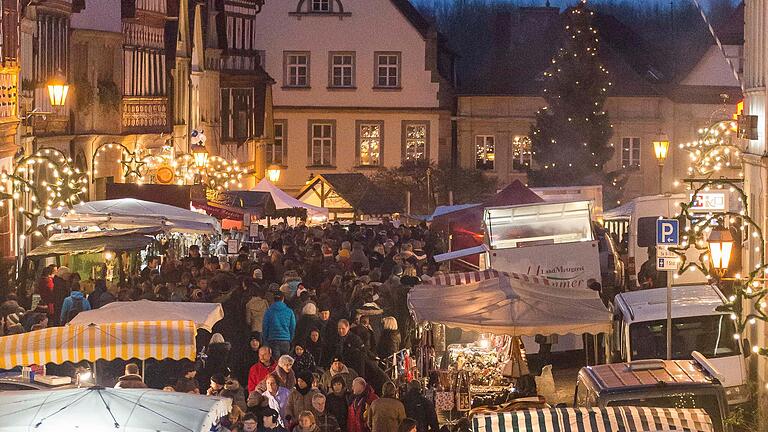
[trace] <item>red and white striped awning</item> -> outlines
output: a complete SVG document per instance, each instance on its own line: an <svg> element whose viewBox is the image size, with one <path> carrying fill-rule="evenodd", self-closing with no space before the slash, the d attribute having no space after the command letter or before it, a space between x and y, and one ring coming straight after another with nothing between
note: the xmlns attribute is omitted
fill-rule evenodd
<svg viewBox="0 0 768 432"><path fill-rule="evenodd" d="M435 285L443 285L448 286L461 285L489 280L505 276L514 279L530 283L537 284L550 285L549 279L512 272L502 272L492 269L487 270L459 273L451 273L435 276L431 280L423 282L426 284Z"/></svg>

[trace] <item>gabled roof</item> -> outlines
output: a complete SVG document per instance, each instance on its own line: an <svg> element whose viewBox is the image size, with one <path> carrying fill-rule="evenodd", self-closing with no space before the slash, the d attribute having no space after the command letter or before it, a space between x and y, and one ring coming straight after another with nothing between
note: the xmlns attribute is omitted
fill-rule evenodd
<svg viewBox="0 0 768 432"><path fill-rule="evenodd" d="M298 195L299 199L316 184L321 181L328 185L358 213L373 215L379 215L395 213L402 211L402 206L393 202L385 195L381 189L377 186L366 176L360 173L331 173L318 175L306 185Z"/></svg>
<svg viewBox="0 0 768 432"><path fill-rule="evenodd" d="M431 27L430 23L426 19L410 1L411 0L391 0L393 4L422 35L424 37L426 37Z"/></svg>

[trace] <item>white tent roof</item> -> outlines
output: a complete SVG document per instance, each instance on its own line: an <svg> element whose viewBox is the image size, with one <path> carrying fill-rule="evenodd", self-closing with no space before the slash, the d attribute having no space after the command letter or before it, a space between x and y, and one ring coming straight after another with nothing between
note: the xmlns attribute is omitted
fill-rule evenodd
<svg viewBox="0 0 768 432"><path fill-rule="evenodd" d="M79 313L68 325L106 324L139 321L153 321L159 318L167 320L194 321L196 328L211 331L214 324L222 319L224 315L222 307L219 303L171 302L161 302L146 300L141 300L130 302L116 302L110 303L100 308Z"/></svg>
<svg viewBox="0 0 768 432"><path fill-rule="evenodd" d="M488 270L480 272L458 273L435 277L426 283L415 286L408 295L409 306L418 320L438 322L452 327L501 334L533 336L537 334L575 334L608 332L610 328L610 314L604 306L597 293L584 287L574 288L556 286L546 279L517 274Z"/></svg>
<svg viewBox="0 0 768 432"><path fill-rule="evenodd" d="M210 216L173 206L130 198L84 202L74 206L72 210L66 209L50 211L53 217L63 217L62 226L96 226L106 229L124 229L144 227L160 226L167 230L179 232L205 234L212 234L220 230L220 226L217 220Z"/></svg>
<svg viewBox="0 0 768 432"><path fill-rule="evenodd" d="M0 432L63 432L86 431L154 432L209 432L212 426L231 409L231 399L145 389L117 389L93 387L91 388L30 391L16 391L0 393Z"/></svg>
<svg viewBox="0 0 768 432"><path fill-rule="evenodd" d="M275 209L300 208L306 208L310 217L314 215L323 216L327 217L329 213L328 209L311 205L303 202L291 196L287 193L277 187L266 178L264 178L255 186L254 191L266 192L270 193L275 204Z"/></svg>

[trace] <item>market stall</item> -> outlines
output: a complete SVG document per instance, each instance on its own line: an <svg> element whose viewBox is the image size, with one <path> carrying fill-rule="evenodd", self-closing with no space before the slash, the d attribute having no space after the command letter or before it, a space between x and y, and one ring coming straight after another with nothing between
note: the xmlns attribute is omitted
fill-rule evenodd
<svg viewBox="0 0 768 432"><path fill-rule="evenodd" d="M111 430L125 432L208 432L218 425L219 419L227 415L231 408L231 399L145 389L117 389L94 387L91 388L41 391L13 391L0 394L0 432L46 432Z"/></svg>
<svg viewBox="0 0 768 432"><path fill-rule="evenodd" d="M165 302L145 300L139 300L130 302L115 302L105 305L98 309L81 312L69 322L67 326L95 324L99 325L137 321L152 321L162 316L165 320L193 321L197 329L203 329L211 332L214 324L222 319L224 314L221 304L217 303L173 302Z"/></svg>
<svg viewBox="0 0 768 432"><path fill-rule="evenodd" d="M627 406L628 407L584 408L577 409L571 408L537 409L498 413L487 413L475 415L472 420L472 432L497 432L508 431L531 432L593 432L614 431L637 432L675 431L700 432L713 432L714 428L710 417L702 409L670 409Z"/></svg>
<svg viewBox="0 0 768 432"><path fill-rule="evenodd" d="M265 177L255 186L254 191L265 192L270 194L275 205L276 210L297 209L302 209L306 210L308 221L317 223L327 221L329 213L327 208L315 206L301 201L291 196L287 193L280 189Z"/></svg>

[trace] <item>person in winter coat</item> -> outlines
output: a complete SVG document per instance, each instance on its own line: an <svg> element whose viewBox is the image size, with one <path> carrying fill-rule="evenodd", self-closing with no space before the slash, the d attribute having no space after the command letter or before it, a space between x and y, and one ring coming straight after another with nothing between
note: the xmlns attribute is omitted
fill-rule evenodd
<svg viewBox="0 0 768 432"><path fill-rule="evenodd" d="M400 350L401 335L399 333L397 321L394 317L389 316L384 318L383 319L383 330L378 346L378 354L380 358L386 358L391 356Z"/></svg>
<svg viewBox="0 0 768 432"><path fill-rule="evenodd" d="M249 420L244 421L244 432L287 432L287 430L280 421L279 412L273 409L267 409L261 412L262 421L258 429L250 429L253 423Z"/></svg>
<svg viewBox="0 0 768 432"><path fill-rule="evenodd" d="M337 323L338 339L335 345L333 355L343 360L345 364L354 369L359 374L365 376L365 362L368 352L364 344L360 338L350 331L350 326L349 321L342 319Z"/></svg>
<svg viewBox="0 0 768 432"><path fill-rule="evenodd" d="M61 309L60 322L64 324L70 321L80 312L90 310L91 306L80 290L80 286L78 282L77 284L72 284L71 288L72 290L70 295L64 299Z"/></svg>
<svg viewBox="0 0 768 432"><path fill-rule="evenodd" d="M71 270L67 266L62 266L54 273L53 280L54 315L51 317L53 322L52 325L62 325L65 323L60 321L63 303L71 291L70 280L72 276Z"/></svg>
<svg viewBox="0 0 768 432"><path fill-rule="evenodd" d="M321 336L321 332L319 328L312 328L309 333L309 338L301 343L303 343L302 347L307 351L312 354L313 358L315 361L316 365L323 365L323 354L325 350L325 345L323 341Z"/></svg>
<svg viewBox="0 0 768 432"><path fill-rule="evenodd" d="M296 385L296 376L293 370L294 359L288 355L283 355L278 360L277 367L268 377L274 377L280 386L289 389L289 391ZM257 390L266 389L266 379L256 386Z"/></svg>
<svg viewBox="0 0 768 432"><path fill-rule="evenodd" d="M316 304L311 302L304 305L301 310L301 315L296 325L295 335L293 340L294 344L298 343L302 343L309 338L311 329L318 328L321 319L319 318Z"/></svg>
<svg viewBox="0 0 768 432"><path fill-rule="evenodd" d="M263 297L263 293L260 287L255 287L251 292L251 299L245 304L246 312L245 319L250 328L251 332L257 332L261 333L263 330L263 322L266 311L269 307L269 303Z"/></svg>
<svg viewBox="0 0 768 432"><path fill-rule="evenodd" d="M406 418L404 405L396 398L396 388L390 381L383 386L382 393L382 398L373 401L368 412L368 420L371 432L385 432L396 431L401 422Z"/></svg>
<svg viewBox="0 0 768 432"><path fill-rule="evenodd" d="M285 297L281 292L275 295L275 303L268 308L264 316L262 337L265 343L272 348L273 358L277 358L290 352L290 343L294 336L296 327L296 319L294 313L284 302Z"/></svg>
<svg viewBox="0 0 768 432"><path fill-rule="evenodd" d="M229 379L225 382L223 390L218 395L222 397L227 397L233 400L233 406L238 406L244 413L247 409L246 401L245 397L244 390L238 381L233 379Z"/></svg>
<svg viewBox="0 0 768 432"><path fill-rule="evenodd" d="M358 317L358 322L350 328L350 332L356 335L362 342L368 352L376 352L377 342L374 332L370 324L370 317L363 315Z"/></svg>
<svg viewBox="0 0 768 432"><path fill-rule="evenodd" d="M199 394L199 386L196 377L197 372L194 364L186 364L183 370L183 374L176 382L173 387L177 392Z"/></svg>
<svg viewBox="0 0 768 432"><path fill-rule="evenodd" d="M312 397L319 392L311 388L313 378L311 372L302 372L297 377L295 386L292 390L289 397L285 412L286 418L289 422L294 424L298 422L299 416L302 412L309 411L312 407Z"/></svg>
<svg viewBox="0 0 768 432"><path fill-rule="evenodd" d="M139 374L139 367L134 363L128 363L125 367L125 374L118 378L118 382L115 384L114 388L126 389L131 388L147 388L147 386L144 382L142 378Z"/></svg>
<svg viewBox="0 0 768 432"><path fill-rule="evenodd" d="M48 311L49 318L53 316L55 312L54 281L54 274L56 267L52 264L43 269L42 274L37 284L37 293L41 296L40 300L40 304L46 307Z"/></svg>
<svg viewBox="0 0 768 432"><path fill-rule="evenodd" d="M261 335L257 332L252 332L249 338L247 347L242 350L240 367L238 368L237 373L238 381L247 384L250 368L259 361L259 351L261 347Z"/></svg>
<svg viewBox="0 0 768 432"><path fill-rule="evenodd" d="M259 384L261 384L268 375L274 371L278 363L272 360L272 353L270 347L263 346L258 349L258 361L251 367L249 371L247 387L249 392L253 392Z"/></svg>
<svg viewBox="0 0 768 432"><path fill-rule="evenodd" d="M341 430L337 419L326 410L326 396L319 392L317 392L312 399L312 410L315 416L317 427L318 425L319 432L340 432Z"/></svg>
<svg viewBox="0 0 768 432"><path fill-rule="evenodd" d="M309 351L305 350L302 344L297 343L294 347L293 352L293 356L295 360L293 368L297 375L303 371L307 371L311 373L314 373L316 369L316 364L315 360L313 356Z"/></svg>
<svg viewBox="0 0 768 432"><path fill-rule="evenodd" d="M408 385L408 389L403 399L406 411L406 415L410 418L414 419L417 423L417 428L418 432L437 432L439 428L436 412L433 403L421 394L421 383L417 380L412 380Z"/></svg>
<svg viewBox="0 0 768 432"><path fill-rule="evenodd" d="M326 403L326 407L328 414L334 416L343 431L346 431L349 400L350 394L342 377L336 377L331 380L330 388L327 390Z"/></svg>
<svg viewBox="0 0 768 432"><path fill-rule="evenodd" d="M288 400L291 392L286 388L280 385L272 374L265 379L266 389L262 394L262 395L266 400L268 406L280 414L279 424L283 425L287 425L286 416L286 411Z"/></svg>
<svg viewBox="0 0 768 432"><path fill-rule="evenodd" d="M94 282L94 290L89 294L88 299L89 304L91 305L93 309L97 309L101 306L100 301L101 295L106 292L106 281L103 279L99 279Z"/></svg>
<svg viewBox="0 0 768 432"><path fill-rule="evenodd" d="M207 396L219 396L224 389L226 382L226 378L223 374L217 373L210 378L210 385L206 393Z"/></svg>
<svg viewBox="0 0 768 432"><path fill-rule="evenodd" d="M363 377L358 377L353 381L352 390L352 394L349 399L349 403L347 413L347 432L371 432L367 422L363 416L373 402L379 398Z"/></svg>
<svg viewBox="0 0 768 432"><path fill-rule="evenodd" d="M225 341L223 336L219 333L214 333L211 338L205 352L206 356L205 365L198 376L199 383L201 389L208 389L210 378L215 374L220 374L227 377L230 373L229 364L229 358L231 349L231 345Z"/></svg>
<svg viewBox="0 0 768 432"><path fill-rule="evenodd" d="M325 371L321 377L320 384L322 388L329 392L331 391L332 381L337 378L341 378L344 382L346 388L351 388L353 380L358 377L358 375L355 370L347 367L342 360L343 359L337 357L332 360L330 367L327 371Z"/></svg>
<svg viewBox="0 0 768 432"><path fill-rule="evenodd" d="M297 426L293 430L293 432L317 432L319 431L314 414L310 411L304 411L300 413Z"/></svg>

